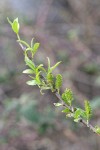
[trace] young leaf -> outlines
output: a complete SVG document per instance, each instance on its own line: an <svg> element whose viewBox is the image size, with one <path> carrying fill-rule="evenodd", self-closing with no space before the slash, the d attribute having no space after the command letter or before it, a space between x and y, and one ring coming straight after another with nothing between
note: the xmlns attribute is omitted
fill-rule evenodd
<svg viewBox="0 0 100 150"><path fill-rule="evenodd" d="M58 61L55 65L50 68L50 72L51 72L62 62L60 61L59 63Z"/></svg>
<svg viewBox="0 0 100 150"><path fill-rule="evenodd" d="M60 103L54 103L54 105L58 107L63 105Z"/></svg>
<svg viewBox="0 0 100 150"><path fill-rule="evenodd" d="M28 65L31 69L35 71L35 66L33 62L26 56L28 55L25 55L25 59L26 65Z"/></svg>
<svg viewBox="0 0 100 150"><path fill-rule="evenodd" d="M42 91L43 90L47 90L51 88L46 86L45 86L41 86Z"/></svg>
<svg viewBox="0 0 100 150"><path fill-rule="evenodd" d="M77 109L81 111L81 117L85 119L86 118L86 114L84 110L80 108L76 108L77 111Z"/></svg>
<svg viewBox="0 0 100 150"><path fill-rule="evenodd" d="M36 80L31 80L26 82L27 84L32 86L37 85Z"/></svg>
<svg viewBox="0 0 100 150"><path fill-rule="evenodd" d="M69 113L70 112L69 108L65 108L65 109L61 111L64 113Z"/></svg>
<svg viewBox="0 0 100 150"><path fill-rule="evenodd" d="M19 27L18 18L16 18L11 25L12 25L12 28L15 33L18 34L19 30Z"/></svg>
<svg viewBox="0 0 100 150"><path fill-rule="evenodd" d="M40 69L43 68L43 64L39 64L41 65L37 66L36 71L36 75Z"/></svg>
<svg viewBox="0 0 100 150"><path fill-rule="evenodd" d="M37 51L40 45L40 43L35 43L33 47L33 53L35 54Z"/></svg>
<svg viewBox="0 0 100 150"><path fill-rule="evenodd" d="M48 63L48 73L50 73L50 61L49 57L47 57Z"/></svg>
<svg viewBox="0 0 100 150"><path fill-rule="evenodd" d="M41 85L42 83L40 77L40 75L41 71L36 74L36 78L35 78L38 85Z"/></svg>
<svg viewBox="0 0 100 150"><path fill-rule="evenodd" d="M33 45L34 38L32 38L31 43L31 47L32 49Z"/></svg>
<svg viewBox="0 0 100 150"><path fill-rule="evenodd" d="M28 74L34 74L34 71L31 69L27 69L23 71L23 73Z"/></svg>
<svg viewBox="0 0 100 150"><path fill-rule="evenodd" d="M78 122L82 113L82 110L78 108L77 109L74 113L74 117L73 115L74 119L75 120L73 121Z"/></svg>
<svg viewBox="0 0 100 150"><path fill-rule="evenodd" d="M48 62L48 73L52 73L52 72L61 62L61 61L56 63L54 66L50 67L50 60L47 56Z"/></svg>

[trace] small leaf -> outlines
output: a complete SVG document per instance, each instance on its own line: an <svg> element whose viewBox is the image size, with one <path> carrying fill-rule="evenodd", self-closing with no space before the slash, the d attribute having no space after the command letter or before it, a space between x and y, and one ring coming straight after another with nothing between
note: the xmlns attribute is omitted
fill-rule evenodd
<svg viewBox="0 0 100 150"><path fill-rule="evenodd" d="M28 65L31 69L35 71L35 66L33 62L26 56L28 55L25 55L25 59L26 65Z"/></svg>
<svg viewBox="0 0 100 150"><path fill-rule="evenodd" d="M48 73L52 73L52 72L61 62L61 61L56 63L54 66L50 67L50 60L47 56L48 62Z"/></svg>
<svg viewBox="0 0 100 150"><path fill-rule="evenodd" d="M48 63L48 74L50 71L50 61L49 57L47 57Z"/></svg>
<svg viewBox="0 0 100 150"><path fill-rule="evenodd" d="M41 66L40 70L44 71L46 74L47 72L45 68Z"/></svg>
<svg viewBox="0 0 100 150"><path fill-rule="evenodd" d="M77 109L74 113L74 117L75 119L79 119L81 115L82 111L82 110L77 108Z"/></svg>
<svg viewBox="0 0 100 150"><path fill-rule="evenodd" d="M48 66L50 69L50 61L49 57L47 57L48 62Z"/></svg>
<svg viewBox="0 0 100 150"><path fill-rule="evenodd" d="M23 71L23 73L28 74L33 74L35 72L31 69L27 69Z"/></svg>
<svg viewBox="0 0 100 150"><path fill-rule="evenodd" d="M65 109L61 111L64 113L69 113L70 112L69 108L65 108Z"/></svg>
<svg viewBox="0 0 100 150"><path fill-rule="evenodd" d="M29 80L31 81L28 81L25 83L32 86L37 85L36 80Z"/></svg>
<svg viewBox="0 0 100 150"><path fill-rule="evenodd" d="M33 47L33 53L35 54L37 51L40 45L40 43L35 43Z"/></svg>
<svg viewBox="0 0 100 150"><path fill-rule="evenodd" d="M37 66L36 71L37 74L38 72L42 67L43 70L43 64L39 64L41 65Z"/></svg>
<svg viewBox="0 0 100 150"><path fill-rule="evenodd" d="M63 105L60 103L54 103L54 105L58 107Z"/></svg>
<svg viewBox="0 0 100 150"><path fill-rule="evenodd" d="M40 75L41 71L36 74L36 78L35 78L38 85L42 84L40 77Z"/></svg>
<svg viewBox="0 0 100 150"><path fill-rule="evenodd" d="M52 88L49 87L43 87L45 86L41 87L42 90L47 90Z"/></svg>
<svg viewBox="0 0 100 150"><path fill-rule="evenodd" d="M50 68L51 73L61 62L62 61L58 62L53 66Z"/></svg>
<svg viewBox="0 0 100 150"><path fill-rule="evenodd" d="M32 38L31 43L31 47L32 49L33 45L34 38Z"/></svg>
<svg viewBox="0 0 100 150"><path fill-rule="evenodd" d="M17 17L13 22L12 24L12 28L15 33L18 34L19 30L19 26L18 19Z"/></svg>

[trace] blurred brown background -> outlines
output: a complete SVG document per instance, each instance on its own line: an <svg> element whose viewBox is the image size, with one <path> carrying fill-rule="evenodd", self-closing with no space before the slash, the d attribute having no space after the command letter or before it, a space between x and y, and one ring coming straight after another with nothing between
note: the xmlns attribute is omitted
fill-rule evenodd
<svg viewBox="0 0 100 150"><path fill-rule="evenodd" d="M91 121L92 125L98 124L100 127L100 0L20 0L4 0L0 2L0 150L70 150L95 150L100 150L100 138L94 134L82 125L78 125L69 119L66 119L64 114L62 114L60 109L54 107L53 103L57 101L55 97L48 91L42 96L40 93L38 88L29 86L24 83L29 79L21 73L25 68L22 51L16 41L16 37L12 31L6 19L8 17L12 20L18 17L20 24L20 37L30 43L32 36L37 41L41 43L41 46L35 58L37 63L42 63L47 64L47 57L50 58L52 65L58 61L62 61L62 64L58 67L56 71L63 74L63 83L62 92L66 87L72 89L75 97L75 104L83 108L84 99L89 99L93 110L93 115Z"/></svg>

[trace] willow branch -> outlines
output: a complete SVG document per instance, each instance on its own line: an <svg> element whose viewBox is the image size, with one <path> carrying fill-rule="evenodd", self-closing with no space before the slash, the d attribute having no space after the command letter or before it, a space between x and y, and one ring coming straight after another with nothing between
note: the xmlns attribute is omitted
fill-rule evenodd
<svg viewBox="0 0 100 150"><path fill-rule="evenodd" d="M76 110L76 108L72 106L67 105L62 99L60 94L56 91L57 92L53 92L53 93L57 98L58 100L62 102L62 106L69 109L71 113L74 113ZM98 133L96 133L96 131L95 127L93 127L89 122L87 125L87 123L84 119L80 117L79 121L78 122L83 124L84 126L88 128L92 131L94 132L92 133L95 133L100 136L100 134ZM24 47L20 42L19 44L20 46L23 51L27 50L26 49L26 47ZM42 74L41 77L41 78L44 79L45 82L46 80Z"/></svg>

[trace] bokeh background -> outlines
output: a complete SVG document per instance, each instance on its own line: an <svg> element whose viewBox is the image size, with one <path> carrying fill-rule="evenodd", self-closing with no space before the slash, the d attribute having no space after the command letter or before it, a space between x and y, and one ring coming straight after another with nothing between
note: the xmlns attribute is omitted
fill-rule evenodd
<svg viewBox="0 0 100 150"><path fill-rule="evenodd" d="M95 150L100 150L100 138L83 126L75 123L70 119L66 119L64 114L62 114L60 109L54 107L53 103L58 101L49 91L46 91L44 95L41 95L38 88L29 86L25 83L28 79L28 77L21 73L25 68L23 53L21 49L16 41L16 37L12 31L7 21L7 16L12 20L18 17L20 24L20 37L30 43L32 36L37 41L41 43L41 46L35 58L37 63L42 63L47 64L47 57L50 58L52 65L58 61L62 61L62 64L58 67L56 71L63 74L63 81L62 92L66 87L72 89L75 97L75 104L83 108L84 99L89 99L93 110L93 114L91 122L93 125L98 124L100 127L100 0L15 0L17 1L9 0L0 1L0 150L70 150Z"/></svg>

